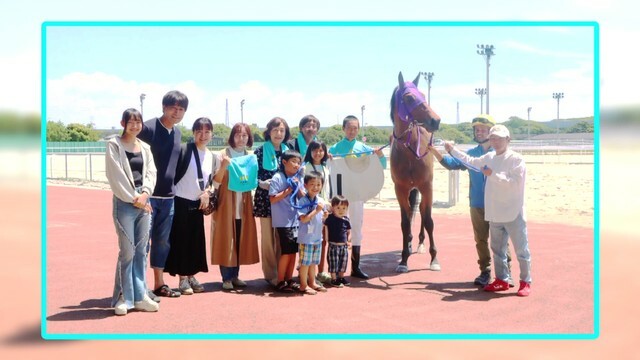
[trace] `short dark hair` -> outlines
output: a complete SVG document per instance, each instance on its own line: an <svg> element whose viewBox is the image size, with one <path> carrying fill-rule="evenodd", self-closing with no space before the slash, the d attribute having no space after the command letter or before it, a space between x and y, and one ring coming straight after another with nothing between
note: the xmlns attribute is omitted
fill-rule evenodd
<svg viewBox="0 0 640 360"><path fill-rule="evenodd" d="M283 161L288 161L293 158L298 158L302 163L302 157L300 153L292 149L291 149L284 151L281 156L280 170L284 173L284 166Z"/></svg>
<svg viewBox="0 0 640 360"><path fill-rule="evenodd" d="M204 128L208 128L209 130L213 130L213 125L210 119L206 117L201 117L197 119L196 119L192 127L192 132L203 129Z"/></svg>
<svg viewBox="0 0 640 360"><path fill-rule="evenodd" d="M236 133L240 132L241 129L244 129L248 136L247 147L249 147L250 148L253 144L253 136L251 132L251 129L249 125L245 123L236 123L232 128L228 139L227 144L233 148L235 148L236 144L235 143L234 137Z"/></svg>
<svg viewBox="0 0 640 360"><path fill-rule="evenodd" d="M360 122L358 118L356 116L352 115L349 115L344 118L342 128L344 129L349 121L353 121L354 120L358 123L358 127L360 127Z"/></svg>
<svg viewBox="0 0 640 360"><path fill-rule="evenodd" d="M341 195L335 195L331 200L331 206L334 207L332 206L344 205L348 207L349 206L349 202L347 198Z"/></svg>
<svg viewBox="0 0 640 360"><path fill-rule="evenodd" d="M285 128L285 136L283 140L283 142L287 142L289 140L290 136L290 131L289 127L287 123L283 118L279 117L273 117L267 124L267 126L263 134L265 141L270 141L270 132L281 124L284 124Z"/></svg>
<svg viewBox="0 0 640 360"><path fill-rule="evenodd" d="M305 174L304 179L304 184L306 184L310 181L314 179L316 179L320 180L322 185L324 185L324 178L322 174L316 171L312 171L307 174Z"/></svg>
<svg viewBox="0 0 640 360"><path fill-rule="evenodd" d="M312 152L319 148L323 149L325 153L323 158L321 160L321 165L325 165L328 158L328 152L326 144L320 141L314 140L308 145L308 146L306 154L304 160L303 159L304 162L312 164L313 162L312 156Z"/></svg>
<svg viewBox="0 0 640 360"><path fill-rule="evenodd" d="M126 126L130 120L135 119L140 120L138 121L143 122L142 116L140 112L137 109L133 108L129 108L124 111L122 115L122 119L121 119L124 124L123 136L125 134L126 130Z"/></svg>
<svg viewBox="0 0 640 360"><path fill-rule="evenodd" d="M315 122L317 126L318 129L320 129L320 121L313 115L310 114L305 116L300 120L299 124L299 128L302 129L307 123L311 122Z"/></svg>
<svg viewBox="0 0 640 360"><path fill-rule="evenodd" d="M176 90L172 90L165 94L162 100L162 106L164 107L173 106L177 105L187 110L189 102L187 96L181 92Z"/></svg>

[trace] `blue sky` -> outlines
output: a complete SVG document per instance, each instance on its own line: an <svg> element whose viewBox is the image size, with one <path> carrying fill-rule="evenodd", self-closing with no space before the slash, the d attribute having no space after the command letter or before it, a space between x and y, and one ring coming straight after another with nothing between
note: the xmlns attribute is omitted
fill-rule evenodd
<svg viewBox="0 0 640 360"><path fill-rule="evenodd" d="M526 108L531 106L533 120L548 120L555 117L556 104L550 95L554 92L565 92L560 108L561 117L593 116L593 40L590 28L423 27L417 30L388 28L187 28L106 28L49 30L47 57L47 119L69 122L93 122L99 127L116 126L123 108L139 105L139 93L146 93L145 118L160 114L160 97L171 88L182 89L192 101L184 123L189 127L197 116L209 116L215 121L224 121L224 99L229 99L230 122L239 120L239 100L245 99L244 120L262 125L271 117L279 114L294 124L306 113L315 114L328 126L350 113L360 115L360 105L365 105L365 122L376 125L388 125L388 100L399 70L412 79L418 71L435 72L431 94L432 105L446 123L456 123L456 103L460 103L460 121L467 121L479 112L480 100L472 90L485 85L484 61L474 48L477 43L491 43L497 48L491 62L491 112L501 122L514 115L526 118ZM41 24L45 21L124 21L308 20L457 21L599 21L601 28L601 103L604 107L638 103L633 86L640 78L633 70L639 50L623 41L640 37L640 31L631 9L637 7L630 0L544 1L530 3L497 2L491 10L476 1L442 3L407 0L404 8L388 3L326 1L321 4L302 4L293 1L232 3L226 2L188 1L177 7L170 1L115 1L86 6L86 2L64 0L54 3L11 3L10 10L0 15L0 30L6 35L0 53L0 77L13 85L0 88L0 98L9 99L0 108L22 112L40 112L40 59ZM402 53L412 47L418 50L412 57ZM426 84L422 79L421 87L426 93ZM391 48L392 40L401 42Z"/></svg>
<svg viewBox="0 0 640 360"><path fill-rule="evenodd" d="M127 107L139 107L139 94L146 93L145 118L159 114L162 94L171 89L178 89L190 96L191 102L184 124L189 127L197 117L206 116L217 122L224 122L226 98L228 99L230 124L240 120L240 101L245 98L244 121L262 126L273 116L282 116L294 126L303 115L313 113L326 125L338 123L348 114L362 115L361 106L365 106L365 124L388 125L389 98L400 70L408 81L422 71L434 72L430 102L446 123L455 123L459 114L460 121L467 121L480 112L480 97L474 94L474 88L486 86L486 60L476 53L477 44L493 44L496 55L491 58L490 79L491 113L501 122L514 114L526 118L526 108L532 106L533 119L550 120L556 116L556 103L551 96L553 92L566 92L561 104L561 117L593 116L594 60L594 27L588 26L467 26L463 23L415 26L254 26L250 23L242 26L183 26L175 23L170 26L47 26L47 120L86 123L90 121L102 128L118 125L117 117ZM422 79L422 91L427 93L427 83Z"/></svg>

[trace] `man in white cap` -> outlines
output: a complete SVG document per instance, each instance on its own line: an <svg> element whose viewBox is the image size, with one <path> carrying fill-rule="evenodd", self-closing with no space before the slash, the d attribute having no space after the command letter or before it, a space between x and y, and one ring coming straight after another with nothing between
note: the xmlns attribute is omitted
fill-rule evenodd
<svg viewBox="0 0 640 360"><path fill-rule="evenodd" d="M474 285L486 286L491 280L491 252L489 244L489 222L485 220L485 208L484 199L486 178L482 172L469 169L469 196L470 214L478 258L480 273L474 280ZM478 143L478 146L471 148L466 152L469 156L476 157L480 157L493 150L489 142L489 134L490 130L495 124L493 117L487 114L480 114L473 119L471 124L474 134L474 141ZM461 161L451 156L443 156L436 147L430 146L429 149L443 167L449 170L468 170L467 166ZM510 270L510 265L511 259L509 250L507 252L508 265ZM513 287L513 281L509 278L509 285Z"/></svg>
<svg viewBox="0 0 640 360"><path fill-rule="evenodd" d="M509 274L507 262L507 244L510 236L517 256L520 269L520 284L517 296L526 296L530 295L531 273L531 259L528 244L524 199L526 168L523 156L509 149L510 135L509 130L503 125L498 124L491 128L489 135L490 145L496 152L490 152L478 158L471 157L457 149L449 142L445 142L445 148L450 154L463 162L480 169L487 179L485 191L485 218L490 224L491 249L493 253L495 272L495 279L492 283L485 286L483 290L491 292L509 290L508 280Z"/></svg>

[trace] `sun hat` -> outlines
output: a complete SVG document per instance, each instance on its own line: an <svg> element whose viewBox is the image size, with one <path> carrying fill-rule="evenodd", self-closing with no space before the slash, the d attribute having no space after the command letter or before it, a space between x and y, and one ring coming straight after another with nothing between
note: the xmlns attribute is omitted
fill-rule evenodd
<svg viewBox="0 0 640 360"><path fill-rule="evenodd" d="M489 137L494 136L504 138L508 138L510 137L510 133L508 129L503 125L499 124L492 127L489 133Z"/></svg>

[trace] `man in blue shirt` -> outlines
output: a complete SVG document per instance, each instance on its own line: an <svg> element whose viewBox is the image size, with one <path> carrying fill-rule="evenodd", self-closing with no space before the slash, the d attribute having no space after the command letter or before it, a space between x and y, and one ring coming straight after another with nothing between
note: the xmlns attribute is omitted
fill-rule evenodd
<svg viewBox="0 0 640 360"><path fill-rule="evenodd" d="M484 193L486 179L482 173L469 169L469 196L470 212L477 252L480 271L480 275L474 280L474 284L484 286L490 282L491 278L491 253L489 243L489 222L484 219ZM489 131L495 124L493 117L487 114L481 114L474 118L471 125L474 131L474 139L479 145L467 151L467 154L473 157L479 157L494 149L490 148L489 140ZM451 156L442 156L438 150L433 147L429 147L431 151L442 166L449 170L466 170L467 168L461 161ZM512 278L509 278L509 285L513 286ZM508 261L510 269L510 253L508 252Z"/></svg>

